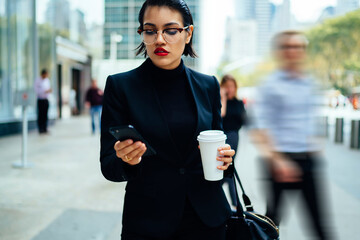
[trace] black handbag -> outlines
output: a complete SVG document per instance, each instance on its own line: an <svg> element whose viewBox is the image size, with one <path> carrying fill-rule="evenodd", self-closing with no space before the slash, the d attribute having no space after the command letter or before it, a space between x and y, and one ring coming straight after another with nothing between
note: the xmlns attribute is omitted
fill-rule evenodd
<svg viewBox="0 0 360 240"><path fill-rule="evenodd" d="M271 219L263 215L254 212L253 207L249 198L245 193L244 189L242 185L236 169L234 169L234 182L236 191L237 205L237 210L233 212L231 217L227 223L226 236L226 240L279 240L279 229ZM242 195L243 201L245 205L246 211L242 207L236 185L237 180L242 191Z"/></svg>

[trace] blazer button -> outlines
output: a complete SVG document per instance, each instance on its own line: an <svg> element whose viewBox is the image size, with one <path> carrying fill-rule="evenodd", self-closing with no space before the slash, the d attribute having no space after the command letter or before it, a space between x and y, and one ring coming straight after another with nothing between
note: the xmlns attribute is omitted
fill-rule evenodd
<svg viewBox="0 0 360 240"><path fill-rule="evenodd" d="M183 175L185 174L185 168L180 168L179 171L180 174Z"/></svg>

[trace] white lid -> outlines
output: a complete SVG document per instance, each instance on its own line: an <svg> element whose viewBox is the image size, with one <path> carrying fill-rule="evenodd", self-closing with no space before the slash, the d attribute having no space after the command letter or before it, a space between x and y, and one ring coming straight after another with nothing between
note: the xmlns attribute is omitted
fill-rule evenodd
<svg viewBox="0 0 360 240"><path fill-rule="evenodd" d="M213 142L222 141L227 139L227 136L222 132L224 131L218 130L209 130L205 131L202 131L197 138L198 141L205 142Z"/></svg>
<svg viewBox="0 0 360 240"><path fill-rule="evenodd" d="M220 135L224 134L224 132L220 130L206 130L201 132L200 131L200 136L210 136L208 135L212 136L216 135Z"/></svg>

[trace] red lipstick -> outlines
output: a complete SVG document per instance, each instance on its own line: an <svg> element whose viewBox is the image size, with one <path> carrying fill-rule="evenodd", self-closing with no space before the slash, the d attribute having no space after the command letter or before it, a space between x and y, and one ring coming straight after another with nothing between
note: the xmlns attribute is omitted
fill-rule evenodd
<svg viewBox="0 0 360 240"><path fill-rule="evenodd" d="M170 53L169 52L162 48L156 48L154 52L156 55L161 56L166 56Z"/></svg>

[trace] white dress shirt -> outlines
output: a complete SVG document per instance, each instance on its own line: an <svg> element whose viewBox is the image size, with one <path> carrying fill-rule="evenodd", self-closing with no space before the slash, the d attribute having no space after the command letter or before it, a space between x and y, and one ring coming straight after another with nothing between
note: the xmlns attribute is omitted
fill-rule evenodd
<svg viewBox="0 0 360 240"><path fill-rule="evenodd" d="M38 99L48 99L49 93L46 92L51 89L50 82L49 78L42 79L40 76L35 82L35 86L34 86L36 94Z"/></svg>
<svg viewBox="0 0 360 240"><path fill-rule="evenodd" d="M314 112L315 108L314 80L308 76L298 77L294 77L284 71L276 71L267 78L263 85L259 87L259 94L257 104L257 125L258 128L267 130L275 146L275 150L281 152L305 152L318 150L313 141L311 141L315 134L315 116Z"/></svg>

